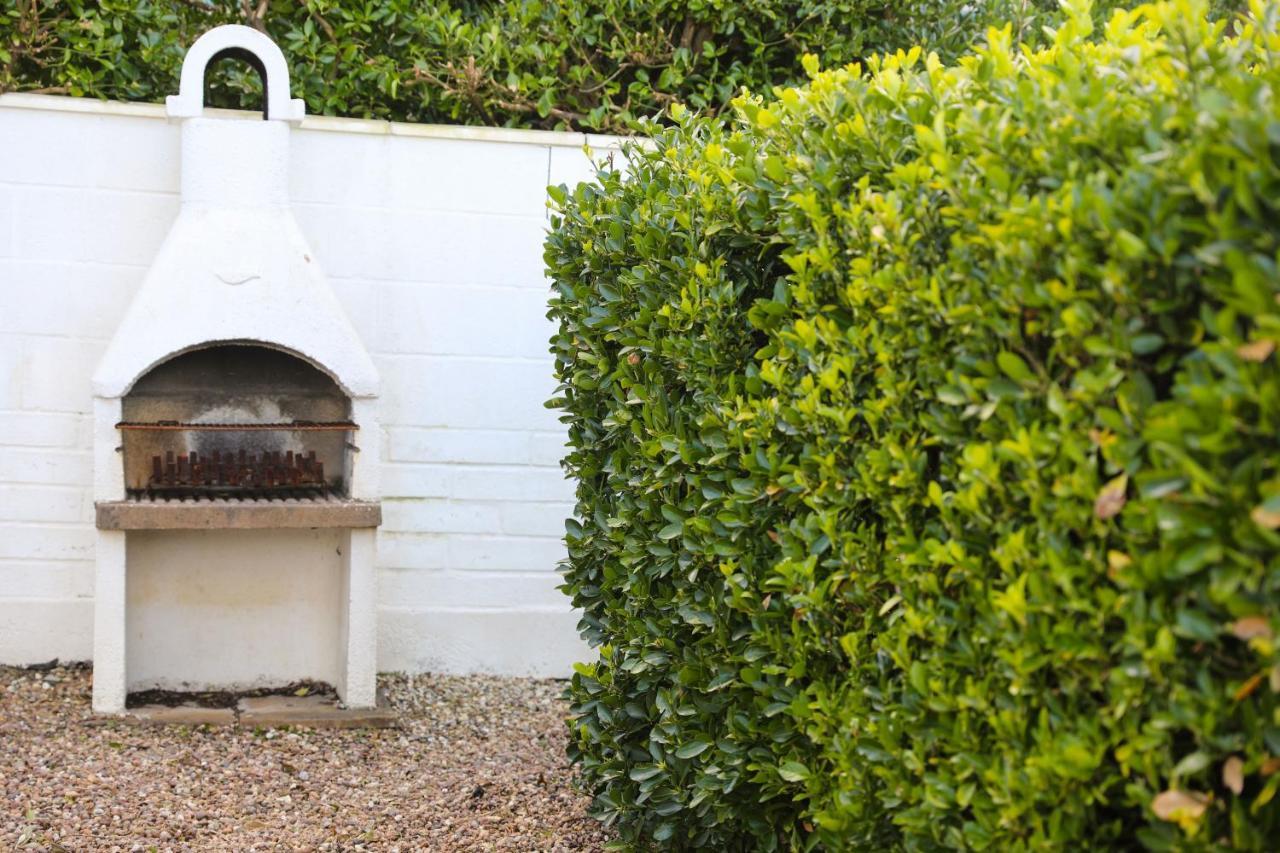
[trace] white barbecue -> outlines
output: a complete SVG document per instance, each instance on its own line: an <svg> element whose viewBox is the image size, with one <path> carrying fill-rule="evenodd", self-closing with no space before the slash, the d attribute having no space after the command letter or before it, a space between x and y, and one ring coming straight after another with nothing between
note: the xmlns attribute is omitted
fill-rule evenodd
<svg viewBox="0 0 1280 853"><path fill-rule="evenodd" d="M132 690L246 690L309 680L331 683L349 708L369 708L375 705L376 643L375 529L382 519L377 480L379 440L377 371L321 272L288 206L290 125L303 119L303 103L290 98L288 71L280 49L266 36L244 26L221 26L203 35L185 56L179 95L168 98L168 115L181 122L182 208L94 376L94 439L97 528L93 708L100 713L121 713ZM264 120L202 115L206 66L228 55L249 61L263 77Z"/></svg>

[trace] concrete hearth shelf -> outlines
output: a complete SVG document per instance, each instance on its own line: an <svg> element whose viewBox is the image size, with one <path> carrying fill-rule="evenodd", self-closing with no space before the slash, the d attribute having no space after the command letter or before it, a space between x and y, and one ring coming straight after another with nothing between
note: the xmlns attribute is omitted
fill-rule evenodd
<svg viewBox="0 0 1280 853"><path fill-rule="evenodd" d="M381 505L379 501L348 500L335 498L270 500L266 499L222 500L188 498L184 500L158 501L125 500L96 502L96 524L100 530L168 530L334 528L374 528L381 523Z"/></svg>

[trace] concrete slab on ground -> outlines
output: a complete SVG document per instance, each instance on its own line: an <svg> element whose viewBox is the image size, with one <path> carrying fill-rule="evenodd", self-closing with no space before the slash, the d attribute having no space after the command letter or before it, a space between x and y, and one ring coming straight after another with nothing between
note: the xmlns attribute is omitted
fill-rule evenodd
<svg viewBox="0 0 1280 853"><path fill-rule="evenodd" d="M207 726L242 726L258 728L293 726L317 728L387 728L396 725L396 714L383 702L375 709L350 709L342 707L331 697L320 695L299 696L285 695L240 698L236 707L207 707L194 704L185 704L174 706L153 704L130 709L118 719L135 724Z"/></svg>
<svg viewBox="0 0 1280 853"><path fill-rule="evenodd" d="M395 724L395 715L389 708L351 709L341 707L330 698L314 695L308 696L271 695L241 698L237 707L239 723L243 726L268 727L287 725L326 728L386 728Z"/></svg>
<svg viewBox="0 0 1280 853"><path fill-rule="evenodd" d="M193 705L170 706L160 705L147 705L128 710L122 719L129 722L148 724L229 726L236 724L236 711L231 708L212 708Z"/></svg>

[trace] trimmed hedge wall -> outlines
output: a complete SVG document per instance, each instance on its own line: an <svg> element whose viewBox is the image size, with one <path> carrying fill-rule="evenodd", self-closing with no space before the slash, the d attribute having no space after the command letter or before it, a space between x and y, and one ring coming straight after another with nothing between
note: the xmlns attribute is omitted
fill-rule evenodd
<svg viewBox="0 0 1280 853"><path fill-rule="evenodd" d="M771 100L740 98L733 128L688 119L630 154L629 172L561 191L545 258L555 282L553 343L578 492L577 519L568 523L566 585L600 654L572 679L573 751L596 809L629 843L716 849L1265 849L1280 838L1280 419L1280 34L1276 2L1259 3L1236 38L1206 21L1203 3L1179 0L1116 13L1099 33L1080 2L1042 50L1019 52L1006 30L952 66L914 51L822 73Z"/></svg>
<svg viewBox="0 0 1280 853"><path fill-rule="evenodd" d="M14 0L0 8L0 90L31 90L127 100L158 101L175 91L184 51L201 32L219 23L242 23L262 29L278 41L292 65L295 93L304 98L311 113L434 122L619 131L679 100L710 113L721 108L745 86L762 91L800 76L798 57L809 51L834 64L922 41L948 57L962 52L990 21L1015 17L1019 33L1035 39L1056 8L1056 0L753 0L749 4L716 0L515 0L483 3L478 0L116 0ZM243 65L230 64L231 70L212 75L210 102L218 106L258 108L260 84Z"/></svg>

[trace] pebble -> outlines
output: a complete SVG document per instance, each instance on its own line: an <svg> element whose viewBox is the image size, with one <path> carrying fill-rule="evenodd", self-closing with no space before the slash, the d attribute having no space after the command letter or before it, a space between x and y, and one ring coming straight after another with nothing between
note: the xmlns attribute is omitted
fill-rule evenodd
<svg viewBox="0 0 1280 853"><path fill-rule="evenodd" d="M587 799L573 788L574 775L565 755L567 735L561 682L485 676L386 675L380 680L401 720L400 728L380 730L251 730L230 728L143 727L99 720L90 712L91 672L74 664L39 673L0 666L0 850L261 850L600 851L613 839L612 833L586 814Z"/></svg>

